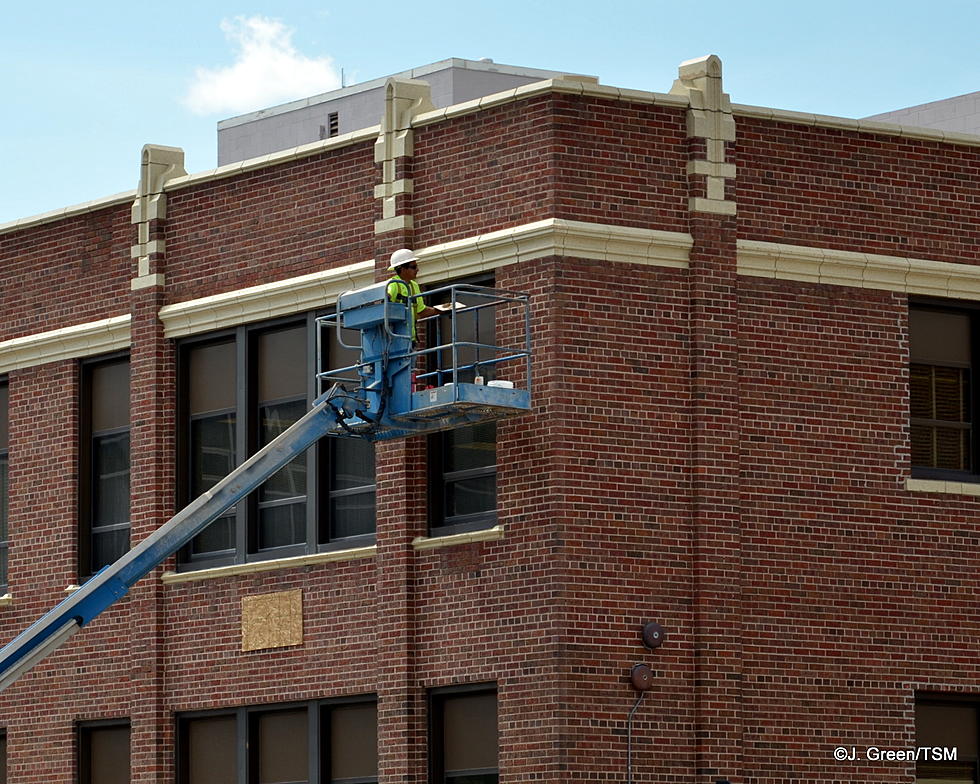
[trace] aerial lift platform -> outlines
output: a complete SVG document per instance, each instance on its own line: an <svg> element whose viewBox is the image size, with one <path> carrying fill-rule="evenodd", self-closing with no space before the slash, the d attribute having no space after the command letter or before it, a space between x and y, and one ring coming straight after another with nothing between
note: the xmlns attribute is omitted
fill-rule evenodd
<svg viewBox="0 0 980 784"><path fill-rule="evenodd" d="M375 442L436 432L525 413L530 410L531 374L530 312L527 294L457 283L425 294L448 298L445 314L438 316L432 347L416 348L411 337L410 309L419 295L411 296L405 305L388 301L385 282L341 294L335 314L319 319L317 376L322 393L303 417L111 565L107 566L0 650L0 692L127 593L131 587L230 508L323 437L360 438ZM333 329L342 345L360 350L358 363L345 368L326 369L324 333ZM481 318L484 324L507 323L510 332L524 337L511 347L478 342ZM353 330L360 334L359 346L342 342Z"/></svg>

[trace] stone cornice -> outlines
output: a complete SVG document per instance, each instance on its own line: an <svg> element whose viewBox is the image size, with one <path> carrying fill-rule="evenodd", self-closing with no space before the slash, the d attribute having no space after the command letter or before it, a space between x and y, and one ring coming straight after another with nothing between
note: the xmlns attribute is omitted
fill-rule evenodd
<svg viewBox="0 0 980 784"><path fill-rule="evenodd" d="M0 373L61 360L95 355L128 348L130 344L130 315L126 314L97 321L75 325L51 331L16 338L0 342Z"/></svg>
<svg viewBox="0 0 980 784"><path fill-rule="evenodd" d="M551 256L567 256L606 261L678 268L686 268L693 238L686 234L552 219L445 243L417 250L427 283L436 283L495 269L506 264ZM332 305L341 292L374 282L374 261L365 261L340 268L166 306L158 312L168 338L179 337L311 310Z"/></svg>
<svg viewBox="0 0 980 784"><path fill-rule="evenodd" d="M552 256L564 256L614 262L678 268L686 268L693 241L689 234L583 222L553 218L429 247L416 251L425 265L425 282L435 282L491 270L503 265Z"/></svg>
<svg viewBox="0 0 980 784"><path fill-rule="evenodd" d="M855 287L961 299L980 300L980 266L906 257L899 257L748 240L738 240L738 273L748 276Z"/></svg>
<svg viewBox="0 0 980 784"><path fill-rule="evenodd" d="M791 111L748 105L732 104L732 110L736 117L747 117L771 121L830 128L882 135L898 136L904 138L948 143L971 146L980 146L980 135L967 134L953 131L887 123L868 120L847 118Z"/></svg>
<svg viewBox="0 0 980 784"><path fill-rule="evenodd" d="M367 260L342 267L166 306L158 312L167 337L179 337L316 309L333 304L339 294L347 290L370 284L374 281L374 260Z"/></svg>

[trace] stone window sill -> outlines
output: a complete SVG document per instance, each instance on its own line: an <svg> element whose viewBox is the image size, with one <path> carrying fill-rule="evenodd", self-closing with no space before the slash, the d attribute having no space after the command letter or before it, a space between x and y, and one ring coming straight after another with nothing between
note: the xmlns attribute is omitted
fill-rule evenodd
<svg viewBox="0 0 980 784"><path fill-rule="evenodd" d="M412 542L412 546L417 550L428 550L468 543L499 540L504 538L504 527L501 523L491 528L484 530L437 537L417 537Z"/></svg>
<svg viewBox="0 0 980 784"><path fill-rule="evenodd" d="M370 546L276 559L183 572L166 571L162 574L161 579L164 584L171 584L202 581L307 566L375 557L377 548L375 544Z"/></svg>
<svg viewBox="0 0 980 784"><path fill-rule="evenodd" d="M918 479L908 478L906 482L906 489L910 491L949 494L975 496L980 497L980 483L960 482L940 480Z"/></svg>

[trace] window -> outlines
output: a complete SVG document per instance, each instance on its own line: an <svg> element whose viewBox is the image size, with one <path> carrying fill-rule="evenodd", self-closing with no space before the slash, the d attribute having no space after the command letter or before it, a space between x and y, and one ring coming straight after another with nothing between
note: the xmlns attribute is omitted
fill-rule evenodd
<svg viewBox="0 0 980 784"><path fill-rule="evenodd" d="M978 704L974 702L921 698L917 700L915 712L916 736L916 746L940 749L956 749L956 760L939 761L930 753L931 759L916 761L916 784L975 784L980 781L978 770Z"/></svg>
<svg viewBox="0 0 980 784"><path fill-rule="evenodd" d="M445 535L489 528L497 523L496 450L496 422L486 422L437 434L429 438L430 502L430 534ZM493 344L495 339L494 308L463 311L456 315L456 341ZM466 346L457 348L458 381L471 383L477 375L490 382L495 376L495 365L480 365L479 361L494 358L494 353L487 350ZM452 317L448 313L432 320L428 338L431 346L442 345L452 340ZM441 370L454 367L450 350L444 350L433 356L433 370ZM480 305L485 299L458 294L457 301L467 305ZM435 384L451 383L454 377L447 371L435 377ZM448 293L427 303L433 305L449 301ZM485 279L468 282L491 287L494 281Z"/></svg>
<svg viewBox="0 0 980 784"><path fill-rule="evenodd" d="M314 320L312 316L274 324L250 326L181 343L179 361L181 397L179 444L181 471L180 499L184 505L206 491L304 415L313 401L315 364ZM355 546L373 540L375 528L374 453L371 444L340 439L326 439L284 467L245 500L226 512L183 549L179 557L181 568L197 568L311 553L319 550ZM327 350L340 361L342 352L328 335Z"/></svg>
<svg viewBox="0 0 980 784"><path fill-rule="evenodd" d="M973 434L973 384L972 375L975 320L973 311L914 305L910 310L910 415L912 462L916 475L924 477L964 476L977 473L976 449L977 444Z"/></svg>
<svg viewBox="0 0 980 784"><path fill-rule="evenodd" d="M7 784L7 738L6 731L0 731L0 784Z"/></svg>
<svg viewBox="0 0 980 784"><path fill-rule="evenodd" d="M113 359L82 364L82 414L81 421L79 574L83 576L91 575L118 559L129 549L130 527L130 428L129 412L130 372L128 357L118 357Z"/></svg>
<svg viewBox="0 0 980 784"><path fill-rule="evenodd" d="M183 784L304 784L312 780L337 784L377 784L377 705L372 697L355 697L291 705L251 707L210 714L186 715L178 718L178 783Z"/></svg>
<svg viewBox="0 0 980 784"><path fill-rule="evenodd" d="M9 387L5 381L0 380L0 593L6 593L8 586L8 561L9 527L8 523L9 495Z"/></svg>
<svg viewBox="0 0 980 784"><path fill-rule="evenodd" d="M498 780L498 747L497 694L494 685L483 685L434 690L430 699L430 784L495 784Z"/></svg>
<svg viewBox="0 0 980 784"><path fill-rule="evenodd" d="M130 784L130 727L128 722L95 722L81 725L78 729L79 779L80 784Z"/></svg>

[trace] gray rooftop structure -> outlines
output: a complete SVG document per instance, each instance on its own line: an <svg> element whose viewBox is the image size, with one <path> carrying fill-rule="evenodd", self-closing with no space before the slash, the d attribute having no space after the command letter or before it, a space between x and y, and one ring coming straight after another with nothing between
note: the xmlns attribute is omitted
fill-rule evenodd
<svg viewBox="0 0 980 784"><path fill-rule="evenodd" d="M864 119L903 125L929 128L980 135L980 91L959 96L918 105L870 116Z"/></svg>
<svg viewBox="0 0 980 784"><path fill-rule="evenodd" d="M384 111L384 88L387 76L318 95L224 120L218 123L218 166L268 154L378 124ZM431 86L433 106L441 108L535 82L561 76L564 72L497 64L488 59L478 61L452 58L398 73L393 77L423 80Z"/></svg>

